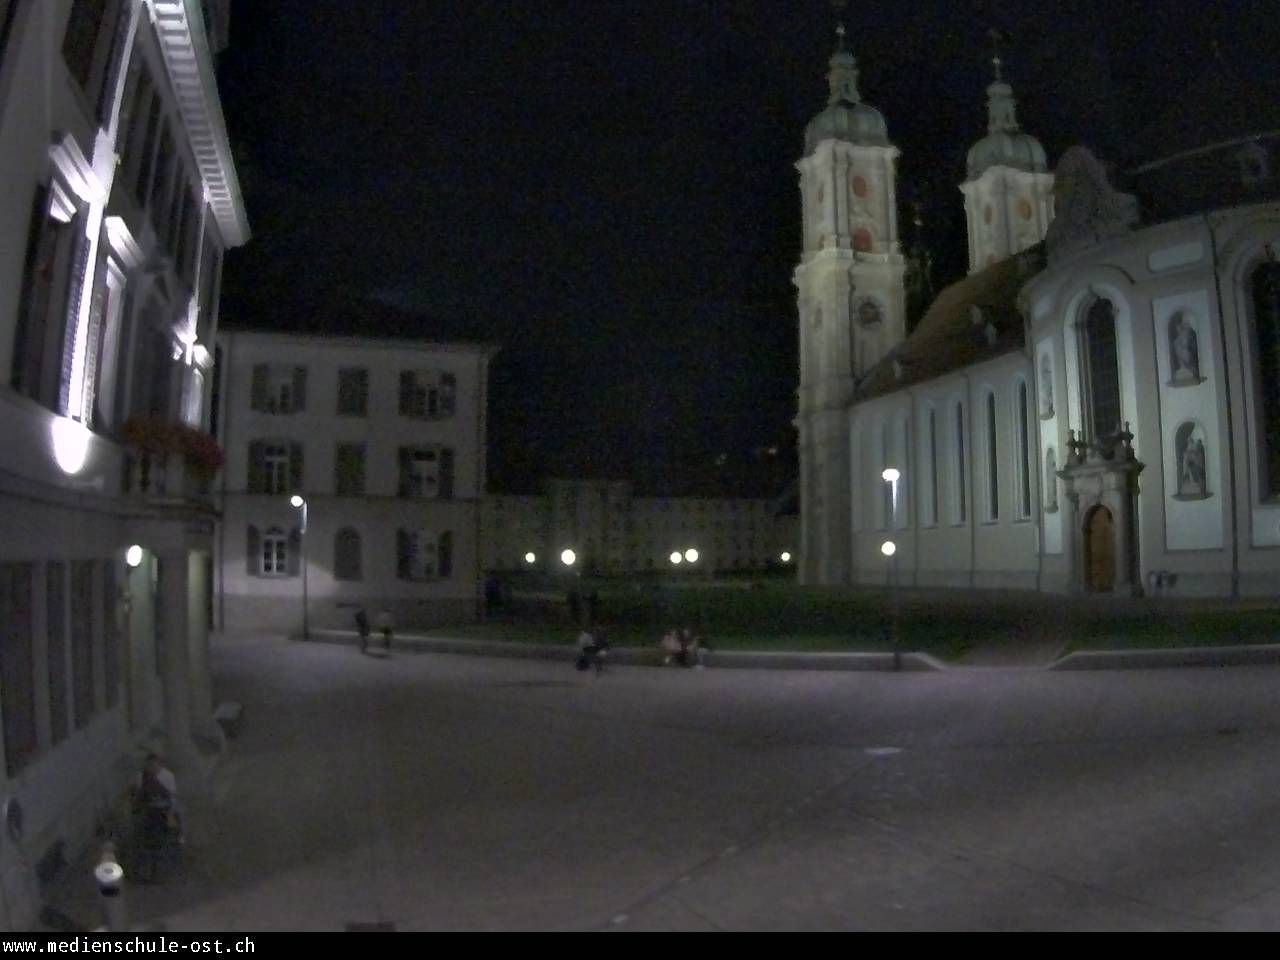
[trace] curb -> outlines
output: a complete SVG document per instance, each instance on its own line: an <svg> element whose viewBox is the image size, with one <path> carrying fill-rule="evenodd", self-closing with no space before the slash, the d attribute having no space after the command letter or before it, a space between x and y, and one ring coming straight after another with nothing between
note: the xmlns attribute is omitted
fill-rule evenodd
<svg viewBox="0 0 1280 960"><path fill-rule="evenodd" d="M1050 664L1048 670L1101 670L1247 666L1258 665L1280 665L1280 644L1261 645L1241 645L1218 647L1194 647L1171 649L1116 651L1077 651Z"/></svg>
<svg viewBox="0 0 1280 960"><path fill-rule="evenodd" d="M813 653L774 651L711 651L706 654L706 666L724 669L766 669L893 672L894 658L891 653ZM574 662L578 656L577 647L565 645L531 644L489 640L469 640L408 634L396 636L392 646L423 652ZM618 665L659 667L663 665L663 653L657 649L617 647L609 650L609 663ZM950 669L942 662L926 653L903 652L900 657L902 672L930 672ZM310 641L354 645L356 638L355 632L336 630L312 630ZM371 639L370 647L377 650L378 644ZM290 639L302 640L296 635Z"/></svg>

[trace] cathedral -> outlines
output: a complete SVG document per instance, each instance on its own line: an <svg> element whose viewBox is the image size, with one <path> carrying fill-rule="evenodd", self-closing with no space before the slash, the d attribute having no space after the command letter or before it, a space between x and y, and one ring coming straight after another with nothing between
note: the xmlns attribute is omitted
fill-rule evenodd
<svg viewBox="0 0 1280 960"><path fill-rule="evenodd" d="M841 32L828 74L829 103L808 125L799 170L803 212L803 250L795 274L799 317L800 580L809 584L883 584L891 573L904 586L1025 589L1066 593L1230 597L1274 594L1280 584L1280 184L1275 167L1280 140L1275 101L1232 81L1231 68L1215 58L1198 85L1135 140L1135 161L1117 176L1083 146L1066 149L1052 170L1040 141L1019 128L1013 88L1002 76L999 58L987 93L988 131L968 152L963 194L968 230L969 274L939 293L910 332L906 324L908 272L899 238L894 147L884 115L862 98L856 60Z"/></svg>

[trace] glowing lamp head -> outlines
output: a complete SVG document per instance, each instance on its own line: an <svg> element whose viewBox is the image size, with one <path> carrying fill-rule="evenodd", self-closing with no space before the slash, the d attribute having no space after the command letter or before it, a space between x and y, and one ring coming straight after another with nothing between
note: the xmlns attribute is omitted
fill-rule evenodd
<svg viewBox="0 0 1280 960"><path fill-rule="evenodd" d="M788 563L792 560L792 556L790 552L785 551L780 554L780 559L782 563Z"/></svg>
<svg viewBox="0 0 1280 960"><path fill-rule="evenodd" d="M885 482L891 483L895 483L899 480L901 475L899 470L892 467L888 467L883 470L882 477Z"/></svg>
<svg viewBox="0 0 1280 960"><path fill-rule="evenodd" d="M306 503L302 496L295 494L290 498L290 504L295 508L300 508Z"/></svg>
<svg viewBox="0 0 1280 960"><path fill-rule="evenodd" d="M698 560L700 555L698 550L694 548L688 548L684 554L684 558L689 564L696 563Z"/></svg>
<svg viewBox="0 0 1280 960"><path fill-rule="evenodd" d="M128 547L125 557L127 565L131 568L136 568L141 564L143 557L143 549L139 544L135 544Z"/></svg>
<svg viewBox="0 0 1280 960"><path fill-rule="evenodd" d="M536 561L536 554L532 552L528 552L524 555L524 559L527 564L534 564Z"/></svg>
<svg viewBox="0 0 1280 960"><path fill-rule="evenodd" d="M562 564L568 567L573 566L576 562L576 553L571 549L566 549L561 553L560 557Z"/></svg>
<svg viewBox="0 0 1280 960"><path fill-rule="evenodd" d="M882 543L880 550L882 554L887 558L894 556L896 552L896 545L894 541L887 540Z"/></svg>
<svg viewBox="0 0 1280 960"><path fill-rule="evenodd" d="M678 551L673 551L670 555L669 560L674 565L680 565L683 561L683 555Z"/></svg>
<svg viewBox="0 0 1280 960"><path fill-rule="evenodd" d="M78 474L83 468L87 460L90 434L83 424L65 417L60 417L54 420L52 427L52 440L54 457L59 467L65 474L72 475Z"/></svg>

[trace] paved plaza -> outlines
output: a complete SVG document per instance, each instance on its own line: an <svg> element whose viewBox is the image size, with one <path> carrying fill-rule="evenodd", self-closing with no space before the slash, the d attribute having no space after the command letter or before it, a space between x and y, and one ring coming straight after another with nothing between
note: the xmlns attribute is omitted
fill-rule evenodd
<svg viewBox="0 0 1280 960"><path fill-rule="evenodd" d="M217 644L218 696L244 703L244 727L214 777L211 802L194 805L187 864L173 881L130 891L137 923L173 930L340 930L353 923L390 923L397 929L763 930L1280 928L1280 667L1060 673L1033 669L965 669L913 674L616 668L599 677L577 673L564 663L411 653L376 660L339 645L238 638Z"/></svg>

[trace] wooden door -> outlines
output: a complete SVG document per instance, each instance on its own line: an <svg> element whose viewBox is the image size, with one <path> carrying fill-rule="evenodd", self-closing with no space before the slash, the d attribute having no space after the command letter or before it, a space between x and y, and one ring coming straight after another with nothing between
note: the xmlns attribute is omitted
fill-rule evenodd
<svg viewBox="0 0 1280 960"><path fill-rule="evenodd" d="M1115 586L1116 550L1113 519L1110 510L1103 506L1097 506L1088 515L1085 528L1086 575L1088 588L1095 592L1112 592Z"/></svg>

